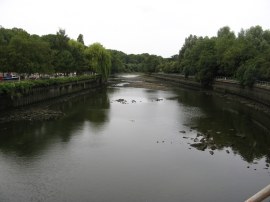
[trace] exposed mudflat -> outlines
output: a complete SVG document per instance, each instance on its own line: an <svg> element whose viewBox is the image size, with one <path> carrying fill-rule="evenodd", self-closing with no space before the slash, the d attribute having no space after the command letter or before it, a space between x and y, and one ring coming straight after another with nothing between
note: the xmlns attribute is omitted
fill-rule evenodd
<svg viewBox="0 0 270 202"><path fill-rule="evenodd" d="M172 87L172 85L159 80L149 76L145 75L142 75L138 74L140 75L135 75L132 77L126 77L125 75L121 76L120 75L121 81L119 84L119 77L110 79L109 84L113 85L111 86L126 87L143 88L155 90L167 90Z"/></svg>
<svg viewBox="0 0 270 202"><path fill-rule="evenodd" d="M46 107L45 108L37 107L33 107L29 108L22 108L13 110L6 112L2 112L4 113L0 114L0 123L4 123L14 121L42 121L55 120L60 118L64 116L64 113L60 111L53 110Z"/></svg>

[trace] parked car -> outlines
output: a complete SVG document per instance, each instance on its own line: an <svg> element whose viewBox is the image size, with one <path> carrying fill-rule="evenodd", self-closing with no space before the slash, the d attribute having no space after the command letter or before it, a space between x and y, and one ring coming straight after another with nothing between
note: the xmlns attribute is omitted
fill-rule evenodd
<svg viewBox="0 0 270 202"><path fill-rule="evenodd" d="M19 77L14 75L8 75L4 77L3 76L3 80L19 80Z"/></svg>

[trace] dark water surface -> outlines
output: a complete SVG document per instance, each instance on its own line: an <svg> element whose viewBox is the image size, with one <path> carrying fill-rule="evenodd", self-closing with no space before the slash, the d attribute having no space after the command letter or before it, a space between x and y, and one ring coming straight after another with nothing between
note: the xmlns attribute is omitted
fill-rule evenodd
<svg viewBox="0 0 270 202"><path fill-rule="evenodd" d="M211 202L234 202L243 201L270 182L270 169L268 169L270 161L270 118L241 104L226 100L221 97L194 91L174 89L164 91L141 88L124 87L119 84L94 93L78 97L52 107L64 112L66 116L59 120L43 122L17 122L0 126L0 201L46 201L137 202L196 202L200 201ZM207 147L203 152L189 144L200 143ZM120 82L127 83L131 77Z"/></svg>

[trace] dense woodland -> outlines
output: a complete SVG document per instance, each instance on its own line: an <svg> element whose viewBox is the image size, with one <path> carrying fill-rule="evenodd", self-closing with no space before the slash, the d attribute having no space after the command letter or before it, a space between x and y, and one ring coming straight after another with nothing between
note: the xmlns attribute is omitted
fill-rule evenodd
<svg viewBox="0 0 270 202"><path fill-rule="evenodd" d="M50 34L42 36L35 35L31 35L24 30L16 28L10 29L0 28L0 72L13 72L29 74L36 73L46 74L59 73L69 74L75 72L79 74L86 72L97 72L107 79L110 73L127 72L159 72L184 74L186 77L193 76L204 86L211 86L214 78L218 76L228 77L232 77L239 80L243 85L252 86L256 80L270 81L270 30L263 30L259 25L245 30L241 30L237 35L231 31L229 27L224 27L218 30L217 36L211 38L191 35L185 39L185 42L178 53L170 58L163 58L157 55L143 54L126 54L120 51L105 49L101 44L97 43L87 46L84 43L83 36L81 33L76 40L68 38L65 30L61 29L55 34Z"/></svg>
<svg viewBox="0 0 270 202"><path fill-rule="evenodd" d="M199 37L191 35L186 39L184 44L179 53L178 60L174 62L177 63L175 72L181 72L187 76L191 75L195 75L198 80L204 85L211 85L213 79L217 76L233 77L239 80L243 85L252 86L256 80L270 80L270 31L268 30L264 31L260 26L256 26L249 29L240 31L237 36L231 31L229 27L224 27L218 30L216 37L208 38L210 37ZM168 71L172 71L173 68L168 68Z"/></svg>

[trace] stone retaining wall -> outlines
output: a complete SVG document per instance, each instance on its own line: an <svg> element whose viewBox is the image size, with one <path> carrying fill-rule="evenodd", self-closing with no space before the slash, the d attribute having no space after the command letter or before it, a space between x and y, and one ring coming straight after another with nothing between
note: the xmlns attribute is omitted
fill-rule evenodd
<svg viewBox="0 0 270 202"><path fill-rule="evenodd" d="M51 99L70 94L76 93L84 90L96 88L101 86L102 85L102 81L101 77L96 77L95 79L85 80L74 82L67 83L59 85L46 87L40 87L31 89L27 94L22 94L19 96L14 96L0 95L0 110L4 110L10 108L28 105L42 101Z"/></svg>
<svg viewBox="0 0 270 202"><path fill-rule="evenodd" d="M253 86L253 88L246 87L242 87L238 82L231 80L215 80L213 84L213 90L217 92L226 94L226 93L235 95L243 97L261 103L270 107L270 87L268 86L259 85L257 84ZM152 77L169 82L173 83L180 87L185 87L195 89L201 89L201 87L200 83L195 81L195 78L192 77L186 78L182 75L172 74L151 74Z"/></svg>
<svg viewBox="0 0 270 202"><path fill-rule="evenodd" d="M158 79L163 81L172 83L177 84L177 86L189 88L196 89L200 89L201 87L200 83L196 82L194 78L190 77L189 78L185 78L183 75L171 74L151 74L150 76Z"/></svg>
<svg viewBox="0 0 270 202"><path fill-rule="evenodd" d="M213 85L213 90L219 92L223 93L227 93L237 95L246 98L250 99L268 106L270 106L270 88L267 86L255 85L251 88L247 87L242 87L239 83L235 82L228 81L224 80L216 80Z"/></svg>

